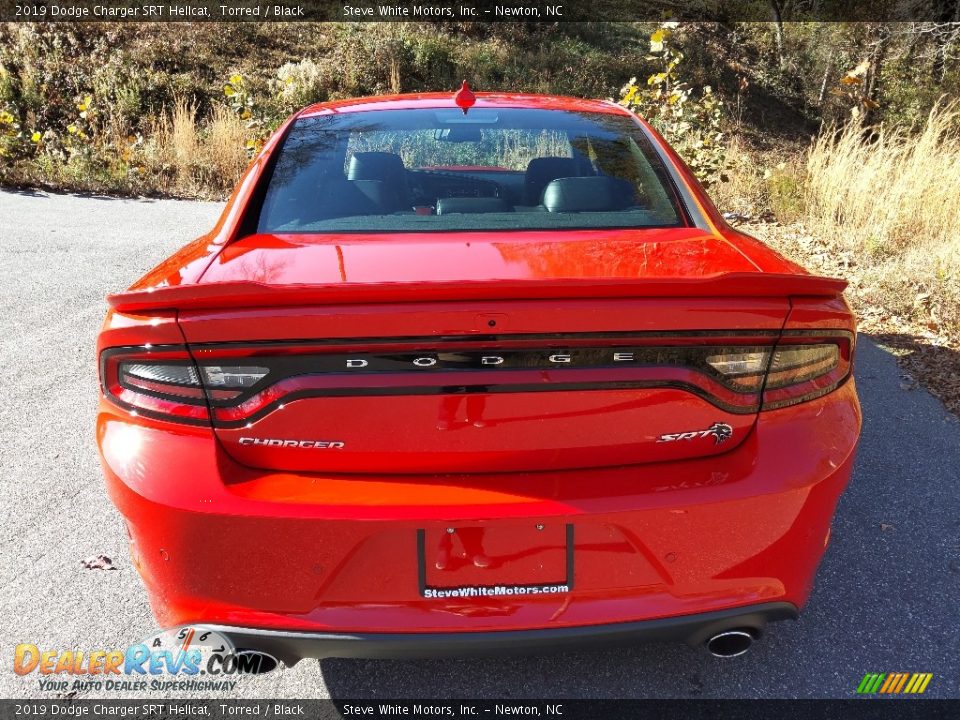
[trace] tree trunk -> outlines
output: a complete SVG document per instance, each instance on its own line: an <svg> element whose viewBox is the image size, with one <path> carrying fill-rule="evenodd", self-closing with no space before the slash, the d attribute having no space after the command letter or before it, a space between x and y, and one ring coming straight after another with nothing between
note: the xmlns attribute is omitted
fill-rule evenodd
<svg viewBox="0 0 960 720"><path fill-rule="evenodd" d="M769 0L774 22L775 39L777 48L778 64L782 70L784 63L784 38L782 12L780 0Z"/></svg>
<svg viewBox="0 0 960 720"><path fill-rule="evenodd" d="M944 31L934 35L936 44L932 72L935 82L942 82L946 79L948 49L952 41L956 40L956 34ZM938 24L949 28L956 27L955 23L960 22L960 2L954 0L943 3L938 18Z"/></svg>
<svg viewBox="0 0 960 720"><path fill-rule="evenodd" d="M817 103L819 107L822 107L825 97L829 76L833 66L833 52L831 51L828 56L826 62L822 81L818 97Z"/></svg>
<svg viewBox="0 0 960 720"><path fill-rule="evenodd" d="M889 30L885 27L881 27L879 33L879 38L872 54L870 61L870 66L864 87L864 92L863 97L867 100L873 101L878 91L880 83L880 77L885 59L888 49L890 34ZM871 108L868 106L864 108L864 122L872 112Z"/></svg>

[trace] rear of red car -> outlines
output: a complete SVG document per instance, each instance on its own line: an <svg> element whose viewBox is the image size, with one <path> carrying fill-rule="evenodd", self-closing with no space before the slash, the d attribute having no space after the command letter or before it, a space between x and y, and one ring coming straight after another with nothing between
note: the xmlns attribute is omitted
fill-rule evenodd
<svg viewBox="0 0 960 720"><path fill-rule="evenodd" d="M161 624L207 623L225 627L244 647L262 647L290 663L303 656L444 654L580 642L672 637L698 643L732 630L748 641L770 620L793 617L807 600L838 497L848 481L861 420L851 375L855 330L839 281L810 277L760 244L727 228L681 163L652 131L612 105L546 98L482 96L472 114L448 115L446 98L424 97L315 108L282 129L255 162L215 230L113 300L99 344L102 396L98 436L109 491L127 521L133 553Z"/></svg>

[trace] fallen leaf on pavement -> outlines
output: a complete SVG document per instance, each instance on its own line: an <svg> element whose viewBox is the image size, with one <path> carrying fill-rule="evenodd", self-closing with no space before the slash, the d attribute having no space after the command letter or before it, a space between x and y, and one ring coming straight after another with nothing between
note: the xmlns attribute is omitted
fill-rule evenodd
<svg viewBox="0 0 960 720"><path fill-rule="evenodd" d="M116 568L110 558L101 554L99 555L89 557L81 561L82 566L86 569L116 570Z"/></svg>

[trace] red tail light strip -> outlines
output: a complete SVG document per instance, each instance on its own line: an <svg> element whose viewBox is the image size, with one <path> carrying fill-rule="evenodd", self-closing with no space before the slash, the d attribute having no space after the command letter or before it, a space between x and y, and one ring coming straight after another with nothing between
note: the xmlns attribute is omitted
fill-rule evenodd
<svg viewBox="0 0 960 720"><path fill-rule="evenodd" d="M237 427L258 420L284 403L311 397L417 395L441 394L543 392L624 389L680 389L697 395L729 412L741 414L756 413L759 402L759 393L737 393L698 372L684 368L645 368L637 368L540 370L533 379L530 371L519 370L491 371L462 371L398 374L374 374L352 377L341 374L303 375L286 378L264 389L237 406L213 408L215 424L219 427Z"/></svg>
<svg viewBox="0 0 960 720"><path fill-rule="evenodd" d="M241 427L299 398L330 396L580 391L633 388L673 388L692 393L728 412L745 414L792 405L831 392L850 375L854 336L845 330L789 331L778 339L776 333L740 331L699 333L544 335L432 338L378 338L202 345L187 349L181 346L114 348L101 354L101 372L104 394L117 404L133 412L177 422L208 424L211 419L217 427ZM214 387L220 366L240 367L255 366L266 375L249 387ZM164 365L148 379L123 373L124 362L140 368L149 363ZM767 359L762 371L740 364L739 354L759 353ZM781 350L780 379L770 382L767 372L776 352ZM807 354L795 350L805 345L816 346ZM839 352L831 354L823 348L835 344ZM176 377L184 382L163 382ZM186 363L195 371L187 374Z"/></svg>

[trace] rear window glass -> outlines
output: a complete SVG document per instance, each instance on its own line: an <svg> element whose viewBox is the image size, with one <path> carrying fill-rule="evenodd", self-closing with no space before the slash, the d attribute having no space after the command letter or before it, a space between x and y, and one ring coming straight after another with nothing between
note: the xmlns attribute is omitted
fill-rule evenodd
<svg viewBox="0 0 960 720"><path fill-rule="evenodd" d="M298 119L286 138L269 181L258 224L258 232L401 232L675 226L683 224L683 216L672 183L640 127L629 117L608 114L542 110L475 108L465 115L458 109L353 112Z"/></svg>

